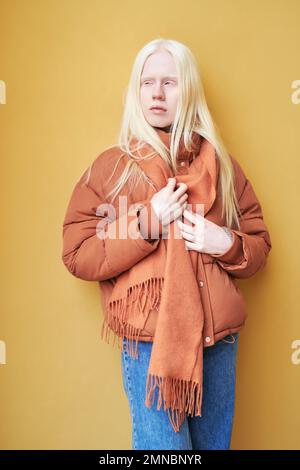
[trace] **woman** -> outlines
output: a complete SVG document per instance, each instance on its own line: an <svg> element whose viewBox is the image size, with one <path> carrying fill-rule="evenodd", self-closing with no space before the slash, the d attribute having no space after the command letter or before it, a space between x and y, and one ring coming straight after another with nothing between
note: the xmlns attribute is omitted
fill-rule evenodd
<svg viewBox="0 0 300 470"><path fill-rule="evenodd" d="M186 46L174 40L157 39L146 45L137 55L129 83L118 145L105 149L94 161L75 185L63 224L63 262L72 274L82 279L99 281L104 318L101 335L108 341L112 331L122 349L122 376L132 418L132 445L134 449L229 449L231 437L234 410L236 357L239 334L245 323L247 314L243 296L234 278L248 278L264 267L271 247L270 236L263 219L262 209L252 186L235 158L228 154L209 111L194 57Z"/></svg>

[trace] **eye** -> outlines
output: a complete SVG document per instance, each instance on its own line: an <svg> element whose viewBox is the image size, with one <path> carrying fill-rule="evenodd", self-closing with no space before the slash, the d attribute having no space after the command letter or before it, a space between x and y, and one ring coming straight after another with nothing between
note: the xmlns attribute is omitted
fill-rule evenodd
<svg viewBox="0 0 300 470"><path fill-rule="evenodd" d="M145 85L153 83L152 82L148 80L146 81L145 81L141 84ZM164 83L166 84L170 83L168 84L174 84L176 83L170 80L169 80Z"/></svg>

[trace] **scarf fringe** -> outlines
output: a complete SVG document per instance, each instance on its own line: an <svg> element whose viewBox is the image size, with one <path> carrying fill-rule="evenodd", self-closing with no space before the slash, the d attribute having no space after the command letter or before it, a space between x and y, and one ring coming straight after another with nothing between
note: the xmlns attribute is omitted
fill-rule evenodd
<svg viewBox="0 0 300 470"><path fill-rule="evenodd" d="M140 334L142 329L134 327L134 326L128 323L126 324L119 322L117 318L113 318L109 324L105 318L104 319L102 325L101 332L100 336L109 344L111 334L113 334L113 347L117 338L117 346L123 353L124 347L123 339L127 336L126 349L129 355L135 359L139 358L138 357L138 343ZM135 340L135 346L133 345Z"/></svg>
<svg viewBox="0 0 300 470"><path fill-rule="evenodd" d="M138 358L138 341L142 330L129 323L130 320L129 315L133 318L141 314L145 317L151 310L158 309L160 303L164 277L156 278L152 277L138 284L128 288L125 296L107 303L106 310L106 317L103 321L101 331L101 339L104 339L109 344L111 331L114 335L113 346L115 343L116 338L118 338L118 346L123 351L123 343L124 337L127 337L127 351L129 355L136 359ZM135 340L135 348L133 344ZM121 337L122 342L120 346Z"/></svg>
<svg viewBox="0 0 300 470"><path fill-rule="evenodd" d="M126 349L129 355L135 359L138 359L138 342L142 329L137 327L130 323L129 315L133 318L137 315L141 314L145 317L150 311L159 306L163 285L164 278L152 278L149 279L127 289L126 295L119 299L108 302L101 330L101 338L110 343L110 335L114 334L113 345L118 337L118 347L124 350L124 338L127 337L126 345ZM184 420L187 413L191 415L201 416L202 392L202 386L198 383L178 378L164 377L148 374L146 384L146 398L145 405L150 408L153 404L155 388L158 388L158 402L157 407L158 411L164 404L164 410L168 410L169 419L175 432L179 432L180 427Z"/></svg>
<svg viewBox="0 0 300 470"><path fill-rule="evenodd" d="M184 420L187 414L194 416L201 416L202 396L203 389L201 383L194 382L178 378L166 377L160 377L152 374L148 374L146 384L146 399L145 404L148 408L153 406L155 397L155 389L158 388L158 396L157 411L161 408L163 401L164 410L168 409L168 413L169 419L175 432L179 432L180 427Z"/></svg>
<svg viewBox="0 0 300 470"><path fill-rule="evenodd" d="M119 299L108 302L107 309L110 314L122 319L123 321L128 319L128 308L130 305L130 314L143 314L143 316L151 310L157 308L160 302L164 278L160 278L152 277L138 284L129 287L125 295Z"/></svg>

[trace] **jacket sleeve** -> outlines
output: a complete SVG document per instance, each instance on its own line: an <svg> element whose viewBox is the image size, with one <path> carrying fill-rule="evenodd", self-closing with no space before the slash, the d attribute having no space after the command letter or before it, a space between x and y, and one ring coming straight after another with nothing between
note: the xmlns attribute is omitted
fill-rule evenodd
<svg viewBox="0 0 300 470"><path fill-rule="evenodd" d="M148 241L141 236L139 224L139 213L142 207L148 204L148 200L137 203L126 212L116 218L104 217L105 210L99 208L105 208L105 201L100 192L86 183L86 171L75 186L72 193L63 222L62 236L63 240L62 261L70 273L79 278L91 281L102 281L112 278L129 269L157 248L160 238Z"/></svg>
<svg viewBox="0 0 300 470"><path fill-rule="evenodd" d="M242 216L239 218L240 222L240 230L230 228L233 235L233 244L226 252L221 255L212 255L220 266L234 277L239 278L249 278L264 267L266 263L268 255L272 247L271 242L270 235L264 222L262 209L251 183L247 178L238 162L231 156L234 165L237 182L236 187L238 202Z"/></svg>

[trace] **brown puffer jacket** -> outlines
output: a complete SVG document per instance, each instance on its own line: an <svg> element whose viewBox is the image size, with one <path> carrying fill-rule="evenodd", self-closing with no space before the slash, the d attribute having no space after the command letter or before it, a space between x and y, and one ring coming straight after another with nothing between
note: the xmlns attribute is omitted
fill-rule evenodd
<svg viewBox="0 0 300 470"><path fill-rule="evenodd" d="M101 239L96 235L96 227L101 217L97 214L97 207L105 202L104 187L111 189L125 167L128 157L122 159L109 187L107 183L122 152L116 145L105 150L95 159L90 169L86 170L74 187L63 222L63 239L62 260L69 272L80 279L99 282L103 313L116 283L124 279L137 264L156 249L164 240L158 239L151 242L141 236L136 239L131 238ZM234 157L230 156L235 172L235 188L239 205L243 216L240 230L231 229L234 237L233 245L224 255L213 255L202 253L203 269L198 274L198 280L202 297L205 316L204 327L204 347L209 346L231 333L239 332L244 325L247 315L247 311L243 295L236 283L236 279L249 278L264 267L271 248L270 236L263 219L262 209L251 183L245 175L240 165ZM147 320L140 336L141 341L153 341L158 310L153 310ZM215 203L207 215L208 219L221 226L225 226L225 221L221 216L221 199L218 191ZM109 222L118 226L121 218L126 219L127 226L131 223L139 223L139 212L119 214L116 204L116 219ZM136 190L130 202L142 202L149 208L151 203L145 192ZM179 173L184 174L188 171L189 161L187 157L180 165Z"/></svg>

